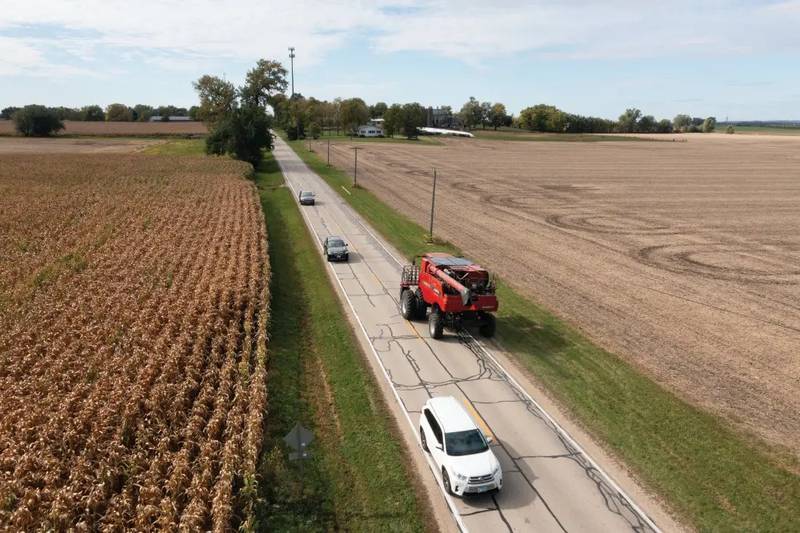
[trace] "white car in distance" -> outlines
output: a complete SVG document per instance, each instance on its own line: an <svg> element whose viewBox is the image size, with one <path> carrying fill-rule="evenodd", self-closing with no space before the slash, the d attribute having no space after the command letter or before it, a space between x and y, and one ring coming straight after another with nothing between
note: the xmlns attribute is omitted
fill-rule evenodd
<svg viewBox="0 0 800 533"><path fill-rule="evenodd" d="M451 396L431 398L427 401L420 416L420 439L422 448L431 454L441 472L443 486L449 494L460 496L470 493L481 493L502 489L503 477L499 462L489 446L491 439L486 437L458 400Z"/></svg>

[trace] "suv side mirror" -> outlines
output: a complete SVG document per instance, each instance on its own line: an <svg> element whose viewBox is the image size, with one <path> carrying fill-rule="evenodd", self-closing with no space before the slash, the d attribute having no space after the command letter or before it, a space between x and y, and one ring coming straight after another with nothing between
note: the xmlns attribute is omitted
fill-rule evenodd
<svg viewBox="0 0 800 533"><path fill-rule="evenodd" d="M485 440L486 438L487 443L491 444L493 442L493 438L491 436L487 435L485 435Z"/></svg>

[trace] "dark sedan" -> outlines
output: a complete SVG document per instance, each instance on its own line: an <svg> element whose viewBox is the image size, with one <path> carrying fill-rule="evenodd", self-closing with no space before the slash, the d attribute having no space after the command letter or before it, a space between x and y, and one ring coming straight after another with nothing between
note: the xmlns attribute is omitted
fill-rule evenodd
<svg viewBox="0 0 800 533"><path fill-rule="evenodd" d="M326 238L323 244L324 252L328 261L349 261L349 253L348 246L341 237L335 236L331 236Z"/></svg>
<svg viewBox="0 0 800 533"><path fill-rule="evenodd" d="M315 196L313 192L309 191L299 191L299 201L301 205L315 205Z"/></svg>

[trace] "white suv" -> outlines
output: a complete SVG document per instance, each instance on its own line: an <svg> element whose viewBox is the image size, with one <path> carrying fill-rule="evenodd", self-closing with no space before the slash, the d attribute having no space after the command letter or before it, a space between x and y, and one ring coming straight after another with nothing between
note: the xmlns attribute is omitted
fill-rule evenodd
<svg viewBox="0 0 800 533"><path fill-rule="evenodd" d="M423 408L420 418L420 437L422 449L431 454L437 466L441 470L443 486L448 493L460 496L469 493L481 493L502 488L503 478L499 462L489 447L491 440L485 436L458 400L451 396L430 398Z"/></svg>

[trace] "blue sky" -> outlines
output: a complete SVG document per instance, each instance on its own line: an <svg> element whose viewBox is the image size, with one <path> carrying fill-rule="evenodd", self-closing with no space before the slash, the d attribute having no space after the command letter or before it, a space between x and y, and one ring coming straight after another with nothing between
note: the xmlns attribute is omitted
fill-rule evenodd
<svg viewBox="0 0 800 533"><path fill-rule="evenodd" d="M73 106L119 102L192 106L197 101L190 82L205 73L222 75L238 84L260 56L288 61L287 46L296 46L295 78L297 92L322 98L360 96L369 103L417 101L426 105L450 105L457 109L472 95L482 101L503 101L512 113L535 103L550 103L568 111L614 118L631 105L660 118L682 113L733 119L800 119L800 0L761 1L704 1L673 0L664 3L631 1L497 2L462 0L408 0L357 2L299 0L291 2L194 0L143 0L134 4L120 0L0 0L0 107L32 103Z"/></svg>

